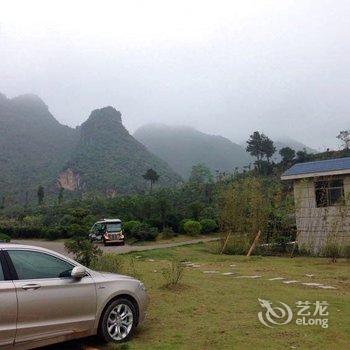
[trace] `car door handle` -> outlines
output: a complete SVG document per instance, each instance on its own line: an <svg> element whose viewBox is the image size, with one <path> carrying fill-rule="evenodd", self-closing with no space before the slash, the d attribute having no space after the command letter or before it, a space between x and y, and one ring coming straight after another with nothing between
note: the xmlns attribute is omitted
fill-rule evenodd
<svg viewBox="0 0 350 350"><path fill-rule="evenodd" d="M22 289L27 290L35 290L41 288L41 285L37 284L25 284L27 285L23 285L22 288Z"/></svg>

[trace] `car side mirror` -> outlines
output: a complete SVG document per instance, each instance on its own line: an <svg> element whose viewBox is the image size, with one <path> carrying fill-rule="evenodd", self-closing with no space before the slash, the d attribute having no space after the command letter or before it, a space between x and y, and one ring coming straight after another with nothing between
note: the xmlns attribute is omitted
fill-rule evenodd
<svg viewBox="0 0 350 350"><path fill-rule="evenodd" d="M74 279L79 279L83 278L86 274L86 269L84 267L80 266L76 266L72 269L71 276Z"/></svg>

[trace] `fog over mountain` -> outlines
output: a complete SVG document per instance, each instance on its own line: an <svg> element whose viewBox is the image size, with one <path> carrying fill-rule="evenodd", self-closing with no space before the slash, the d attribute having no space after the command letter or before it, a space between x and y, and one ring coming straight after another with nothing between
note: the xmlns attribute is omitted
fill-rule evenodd
<svg viewBox="0 0 350 350"><path fill-rule="evenodd" d="M148 124L136 130L134 137L142 143L147 146L150 151L168 163L171 167L185 178L189 177L193 165L200 164L205 164L215 175L216 171L225 172L232 172L237 168L241 169L253 161L251 157L246 153L244 148L219 135L212 135L203 133L193 128L186 126L169 126L162 124Z"/></svg>
<svg viewBox="0 0 350 350"><path fill-rule="evenodd" d="M35 199L38 186L44 186L46 194L57 194L60 186L73 195L79 194L98 193L110 196L122 193L144 192L148 185L143 176L149 168L153 168L159 175L158 186L174 186L181 181L180 176L171 169L166 163L148 151L146 147L132 137L122 124L121 113L111 106L93 110L88 119L79 127L74 129L59 123L50 112L48 107L40 97L32 94L23 95L10 99L0 93L0 196L17 200L23 203Z"/></svg>
<svg viewBox="0 0 350 350"><path fill-rule="evenodd" d="M348 65L350 55L349 24L350 2L345 0L332 1L324 0L298 1L287 0L255 1L154 1L101 2L93 1L25 1L2 2L0 24L0 90L10 98L30 91L42 97L60 123L74 127L82 123L86 115L97 106L115 105L126 115L125 126L132 132L142 125L153 122L188 125L208 134L218 134L240 144L256 129L273 138L290 137L317 149L338 146L336 136L340 130L349 129L350 106L348 102L350 87L350 71Z"/></svg>

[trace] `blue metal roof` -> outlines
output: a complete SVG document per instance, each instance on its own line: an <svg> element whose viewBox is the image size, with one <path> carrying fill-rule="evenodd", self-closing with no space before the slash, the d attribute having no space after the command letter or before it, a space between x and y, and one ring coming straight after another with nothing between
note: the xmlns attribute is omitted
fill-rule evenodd
<svg viewBox="0 0 350 350"><path fill-rule="evenodd" d="M286 176L300 175L307 174L336 171L343 170L350 170L350 157L343 157L345 158L330 159L326 160L309 162L303 163L299 163L294 165L282 174L282 178Z"/></svg>

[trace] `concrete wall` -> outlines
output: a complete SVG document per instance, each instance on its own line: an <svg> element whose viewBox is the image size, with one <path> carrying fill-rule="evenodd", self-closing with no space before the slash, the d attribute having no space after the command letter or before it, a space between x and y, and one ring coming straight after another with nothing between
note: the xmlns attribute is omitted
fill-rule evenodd
<svg viewBox="0 0 350 350"><path fill-rule="evenodd" d="M307 178L294 181L294 195L296 211L296 221L298 233L298 241L300 245L304 245L308 248L318 252L328 239L336 239L341 245L350 244L350 203L348 199L350 199L350 176L344 177L344 192L346 200L346 205L342 206L333 206L317 208L316 203L314 183L314 178Z"/></svg>

